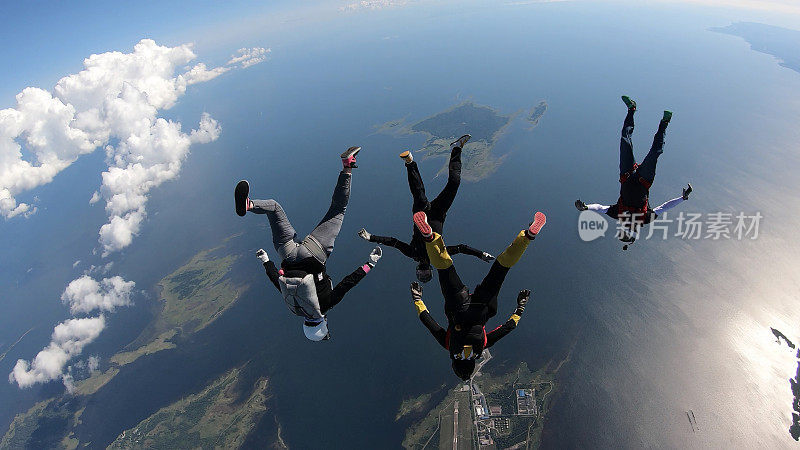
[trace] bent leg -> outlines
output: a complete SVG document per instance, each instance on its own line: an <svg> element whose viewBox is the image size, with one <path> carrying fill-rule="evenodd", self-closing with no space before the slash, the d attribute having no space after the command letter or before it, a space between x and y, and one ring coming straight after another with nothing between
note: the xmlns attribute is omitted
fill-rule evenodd
<svg viewBox="0 0 800 450"><path fill-rule="evenodd" d="M310 234L314 238L318 241L325 251L326 255L329 257L333 250L335 240L341 229L350 194L352 174L343 171L339 175L336 186L334 190L330 207L326 214L321 221Z"/></svg>
<svg viewBox="0 0 800 450"><path fill-rule="evenodd" d="M446 245L444 243L441 235L437 233L433 233L434 240L425 243L427 253L431 264L437 269L442 270L450 268L453 264L452 258L447 251Z"/></svg>
<svg viewBox="0 0 800 450"><path fill-rule="evenodd" d="M663 149L665 142L665 133L667 126L666 122L661 121L657 132L654 137L653 143L650 150L637 171L639 175L647 181L651 183L654 181L658 157L663 153Z"/></svg>
<svg viewBox="0 0 800 450"><path fill-rule="evenodd" d="M620 176L633 170L635 159L633 153L632 135L634 130L634 110L628 110L621 133L620 150Z"/></svg>
<svg viewBox="0 0 800 450"><path fill-rule="evenodd" d="M483 303L487 305L489 319L497 313L497 298L503 283L510 268L504 266L497 261L495 261L484 279L476 288L472 297L472 303Z"/></svg>
<svg viewBox="0 0 800 450"><path fill-rule="evenodd" d="M409 187L413 200L412 211L414 213L428 209L428 201L426 195L425 188L416 162L407 163L406 165Z"/></svg>
<svg viewBox="0 0 800 450"><path fill-rule="evenodd" d="M439 281L443 297L445 301L444 307L446 315L451 318L467 309L470 303L470 297L467 288L460 279L456 271L455 266L452 265L446 269L442 269L438 270Z"/></svg>
<svg viewBox="0 0 800 450"><path fill-rule="evenodd" d="M524 253L531 241L526 235L526 231L522 230L508 247L496 258L496 262L506 268L510 268L518 262Z"/></svg>
<svg viewBox="0 0 800 450"><path fill-rule="evenodd" d="M451 151L448 167L448 180L445 186L441 192L431 203L431 215L439 219L443 222L445 217L455 198L461 181L462 165L461 157L462 149L455 146Z"/></svg>
<svg viewBox="0 0 800 450"><path fill-rule="evenodd" d="M294 243L294 239L296 236L296 232L289 220L280 204L271 198L267 200L252 200L252 207L249 212L260 214L266 214L272 231L273 244L281 259L285 259Z"/></svg>

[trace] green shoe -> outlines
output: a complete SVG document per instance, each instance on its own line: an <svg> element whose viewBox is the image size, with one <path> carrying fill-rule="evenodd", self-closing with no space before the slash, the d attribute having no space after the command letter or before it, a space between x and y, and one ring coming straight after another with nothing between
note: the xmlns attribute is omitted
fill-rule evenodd
<svg viewBox="0 0 800 450"><path fill-rule="evenodd" d="M669 123L672 117L673 112L666 110L663 113L663 115L662 122L667 123Z"/></svg>
<svg viewBox="0 0 800 450"><path fill-rule="evenodd" d="M634 100L627 96L621 96L622 100L628 108L630 110L636 110L636 103Z"/></svg>

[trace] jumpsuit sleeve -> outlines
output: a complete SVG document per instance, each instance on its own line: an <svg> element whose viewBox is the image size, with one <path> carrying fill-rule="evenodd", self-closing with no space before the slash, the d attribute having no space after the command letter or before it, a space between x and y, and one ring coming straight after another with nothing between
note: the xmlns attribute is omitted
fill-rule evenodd
<svg viewBox="0 0 800 450"><path fill-rule="evenodd" d="M499 340L508 334L515 329L520 318L520 316L514 313L504 324L496 328L487 334L487 341L486 348L490 347L496 343Z"/></svg>
<svg viewBox="0 0 800 450"><path fill-rule="evenodd" d="M477 257L482 259L484 255L484 252L465 244L459 244L452 246L447 246L447 250L449 254L463 254L472 256Z"/></svg>
<svg viewBox="0 0 800 450"><path fill-rule="evenodd" d="M376 235L371 235L370 242L376 243L389 246L397 249L404 255L410 258L414 258L415 256L414 252L411 245L396 238Z"/></svg>
<svg viewBox="0 0 800 450"><path fill-rule="evenodd" d="M446 335L446 331L440 326L426 309L418 314L421 321L430 332L432 335L443 348L447 349Z"/></svg>
<svg viewBox="0 0 800 450"><path fill-rule="evenodd" d="M348 291L356 285L365 277L367 273L361 265L353 272L341 280L333 289L331 295L331 304L325 309L330 309L341 301Z"/></svg>
<svg viewBox="0 0 800 450"><path fill-rule="evenodd" d="M678 205L684 201L682 196L670 200L656 207L653 211L655 214L660 215L668 210L673 208Z"/></svg>
<svg viewBox="0 0 800 450"><path fill-rule="evenodd" d="M280 291L279 278L278 270L275 265L272 261L268 261L263 264L267 275L270 280L275 287Z"/></svg>
<svg viewBox="0 0 800 450"><path fill-rule="evenodd" d="M607 213L610 207L611 206L598 204L594 203L596 204L587 204L587 209L593 211L597 212L601 214Z"/></svg>

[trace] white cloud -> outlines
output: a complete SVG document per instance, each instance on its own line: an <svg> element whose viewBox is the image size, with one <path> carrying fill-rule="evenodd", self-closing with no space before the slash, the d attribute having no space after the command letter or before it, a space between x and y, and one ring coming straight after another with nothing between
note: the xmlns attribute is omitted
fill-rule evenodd
<svg viewBox="0 0 800 450"><path fill-rule="evenodd" d="M227 66L233 66L238 64L240 68L246 68L265 61L268 55L271 51L271 49L261 48L256 47L256 48L240 48L235 55L227 62Z"/></svg>
<svg viewBox="0 0 800 450"><path fill-rule="evenodd" d="M105 317L101 315L97 317L74 319L69 319L56 326L51 337L51 343L37 354L30 363L22 359L18 360L9 376L9 383L15 383L21 388L33 386L33 384L51 381L64 377L64 367L71 358L80 354L84 347L96 339L105 326Z"/></svg>
<svg viewBox="0 0 800 450"><path fill-rule="evenodd" d="M104 257L129 245L138 233L145 218L147 197L152 188L177 177L192 144L212 142L220 136L221 127L208 113L203 113L197 128L183 133L181 123L158 117L159 111L171 108L191 85L207 81L233 69L248 67L264 61L270 50L262 48L240 49L224 66L209 68L203 63L187 66L196 56L188 44L175 47L160 46L147 38L136 44L132 53L112 52L92 55L84 60L84 70L60 79L51 92L36 88L27 88L16 96L16 107L0 110L0 214L8 219L18 215L28 216L36 211L36 206L16 200L17 195L48 183L81 156L101 148L105 151L108 169L101 174L103 184L90 200L91 205L104 199L108 222L100 228L99 239ZM69 319L55 327L50 344L38 353L31 362L18 360L8 380L22 387L61 378L68 390L74 386L71 371L65 368L70 359L81 353L84 346L96 339L105 326L105 317L101 315L93 318ZM70 305L71 314L86 314L96 310L112 312L116 307L130 304L130 295L135 284L116 276L98 281L86 274L67 285L61 300ZM112 268L109 263L98 267L92 265L89 271L106 273ZM98 364L90 358L89 368Z"/></svg>
<svg viewBox="0 0 800 450"><path fill-rule="evenodd" d="M348 12L346 11L369 10L374 10L392 7L403 6L409 3L405 0L365 0L347 4L339 8L339 11Z"/></svg>
<svg viewBox="0 0 800 450"><path fill-rule="evenodd" d="M85 275L70 282L61 296L62 302L70 305L71 314L88 313L97 310L113 312L117 307L131 305L130 295L135 283L131 281L126 281L120 276L105 278L99 282L87 275Z"/></svg>
<svg viewBox="0 0 800 450"><path fill-rule="evenodd" d="M87 361L87 367L90 373L93 373L97 371L99 367L100 358L97 356L90 356Z"/></svg>

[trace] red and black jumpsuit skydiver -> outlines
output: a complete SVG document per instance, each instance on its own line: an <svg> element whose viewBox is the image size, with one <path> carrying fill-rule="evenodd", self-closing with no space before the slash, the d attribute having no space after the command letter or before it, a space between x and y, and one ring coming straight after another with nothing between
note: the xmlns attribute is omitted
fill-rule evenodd
<svg viewBox="0 0 800 450"><path fill-rule="evenodd" d="M634 242L638 229L656 219L658 215L676 206L683 201L688 199L688 195L692 190L691 185L684 189L681 196L668 201L653 209L649 203L649 190L654 181L658 158L663 152L665 132L673 114L669 111L664 111L663 116L653 140L652 146L641 164L637 164L634 159L632 137L634 129L634 114L636 110L636 102L626 96L622 96L623 101L628 107L621 135L620 148L620 196L616 204L607 206L600 204L586 204L580 200L576 200L575 205L578 210L591 210L605 214L627 225L620 229L617 237L626 244L623 249L627 250L629 244Z"/></svg>
<svg viewBox="0 0 800 450"><path fill-rule="evenodd" d="M515 328L524 310L530 296L530 290L520 290L517 299L517 306L511 317L502 325L487 333L485 327L487 321L496 315L498 307L497 297L503 282L510 268L519 261L530 242L534 239L545 223L545 215L537 211L534 220L527 230L522 230L508 247L499 255L486 276L471 294L458 275L446 247L440 234L432 231L426 221L424 212L419 212L414 215L414 220L426 241L426 250L433 266L437 268L441 289L445 302L444 307L448 322L447 329L443 329L431 316L422 300L422 288L417 282L412 283L411 288L412 297L420 319L441 346L448 350L452 361L452 368L456 375L463 380L468 380L474 372L476 359L480 358L484 349L489 348Z"/></svg>
<svg viewBox="0 0 800 450"><path fill-rule="evenodd" d="M417 165L409 151L401 152L400 157L405 160L409 187L413 198L412 213L423 211L427 214L428 222L434 231L441 234L448 210L453 203L460 185L462 168L461 156L463 147L470 138L470 135L464 135L451 144L451 152L448 167L448 181L439 195L432 201L428 201L423 181ZM359 236L370 242L389 246L397 249L406 256L417 262L416 273L417 279L421 282L426 283L432 279L432 270L427 254L423 237L417 229L413 226L413 235L409 244L394 237L374 235L363 228L358 232ZM464 244L460 244L447 247L449 254L465 254L477 257L489 262L495 258L490 254Z"/></svg>

